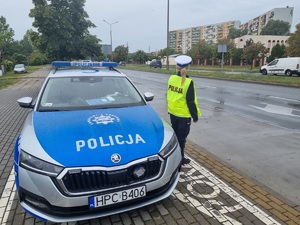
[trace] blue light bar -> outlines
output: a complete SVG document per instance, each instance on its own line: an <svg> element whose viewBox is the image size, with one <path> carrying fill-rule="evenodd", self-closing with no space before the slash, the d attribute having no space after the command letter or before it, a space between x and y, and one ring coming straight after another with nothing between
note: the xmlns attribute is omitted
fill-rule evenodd
<svg viewBox="0 0 300 225"><path fill-rule="evenodd" d="M52 66L57 67L92 67L90 68L97 67L117 67L118 65L118 63L114 62L92 62L74 61L53 61L51 64Z"/></svg>

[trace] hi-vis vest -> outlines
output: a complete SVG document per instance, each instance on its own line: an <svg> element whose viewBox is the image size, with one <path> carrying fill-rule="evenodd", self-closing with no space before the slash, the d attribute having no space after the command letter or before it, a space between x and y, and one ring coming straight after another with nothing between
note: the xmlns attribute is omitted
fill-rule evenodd
<svg viewBox="0 0 300 225"><path fill-rule="evenodd" d="M181 76L173 75L169 78L168 85L167 95L168 107L168 112L171 114L179 117L190 118L191 116L186 100L186 96L188 88L192 80L190 78L186 78L184 83L183 85L181 84L182 80ZM198 102L196 92L196 88L194 85L194 99L197 110L197 111L198 116L201 116L201 112L199 107L198 106Z"/></svg>

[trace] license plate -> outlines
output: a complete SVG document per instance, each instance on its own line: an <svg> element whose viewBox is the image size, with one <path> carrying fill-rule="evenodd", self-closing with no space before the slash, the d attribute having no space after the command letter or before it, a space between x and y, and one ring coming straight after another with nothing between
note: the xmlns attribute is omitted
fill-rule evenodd
<svg viewBox="0 0 300 225"><path fill-rule="evenodd" d="M127 201L138 198L146 196L146 187L144 186L140 186L142 187L138 187L107 194L97 196L93 196L89 198L89 204L90 208L95 208L105 206L122 202Z"/></svg>

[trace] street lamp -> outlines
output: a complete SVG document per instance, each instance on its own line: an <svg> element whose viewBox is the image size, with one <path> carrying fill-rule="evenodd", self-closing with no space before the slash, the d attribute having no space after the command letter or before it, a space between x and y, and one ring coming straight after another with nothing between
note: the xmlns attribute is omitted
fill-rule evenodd
<svg viewBox="0 0 300 225"><path fill-rule="evenodd" d="M169 70L169 0L167 0L167 52L166 50L167 56L167 60L166 64L167 62L167 68L165 69Z"/></svg>
<svg viewBox="0 0 300 225"><path fill-rule="evenodd" d="M110 26L110 36L111 48L111 52L113 48L112 45L112 25L118 23L118 21L114 22L115 23L110 23L105 20L102 20Z"/></svg>

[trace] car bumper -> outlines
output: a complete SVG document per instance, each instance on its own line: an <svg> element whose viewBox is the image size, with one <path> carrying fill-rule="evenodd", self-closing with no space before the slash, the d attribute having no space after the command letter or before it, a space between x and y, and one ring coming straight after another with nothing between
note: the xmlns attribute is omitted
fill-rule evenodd
<svg viewBox="0 0 300 225"><path fill-rule="evenodd" d="M146 196L140 198L119 203L103 207L93 208L89 208L89 197L94 196L101 195L101 192L89 194L85 194L80 196L72 196L64 194L59 185L55 184L50 177L32 172L20 167L19 166L18 175L19 183L18 192L21 204L21 205L27 212L40 219L46 221L50 221L58 223L84 220L102 217L127 211L142 207L156 202L166 198L171 195L179 180L179 172L181 164L181 152L179 147L171 154L163 165L163 170L160 176L156 179L136 185L131 185L117 189L109 190L109 192L113 192L145 184L147 192Z"/></svg>
<svg viewBox="0 0 300 225"><path fill-rule="evenodd" d="M28 72L23 70L17 71L19 70L14 70L14 73L25 73Z"/></svg>

